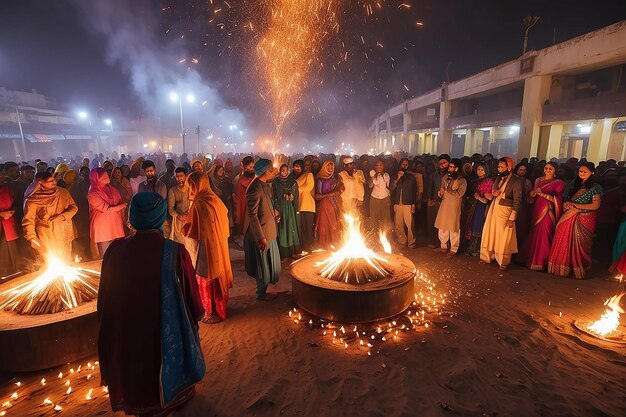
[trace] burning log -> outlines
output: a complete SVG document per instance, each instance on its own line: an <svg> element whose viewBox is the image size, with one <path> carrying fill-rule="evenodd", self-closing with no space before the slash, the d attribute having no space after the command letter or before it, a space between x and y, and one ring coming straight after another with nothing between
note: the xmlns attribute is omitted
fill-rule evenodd
<svg viewBox="0 0 626 417"><path fill-rule="evenodd" d="M73 308L82 303L95 299L98 293L99 273L95 271L74 267L66 264L57 257L49 255L46 264L46 268L34 279L4 292L0 293L0 309L14 311L19 314L27 314L34 315L55 313Z"/></svg>

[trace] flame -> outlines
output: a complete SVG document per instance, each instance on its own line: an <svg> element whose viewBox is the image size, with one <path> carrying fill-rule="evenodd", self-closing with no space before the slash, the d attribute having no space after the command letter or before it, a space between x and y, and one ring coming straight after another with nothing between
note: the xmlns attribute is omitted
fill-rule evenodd
<svg viewBox="0 0 626 417"><path fill-rule="evenodd" d="M391 244L390 243L385 234L382 230L380 233L380 241L382 245L384 250L387 254L391 254L392 252Z"/></svg>
<svg viewBox="0 0 626 417"><path fill-rule="evenodd" d="M349 282L353 280L359 283L387 276L390 273L384 268L387 264L387 260L374 252L366 246L365 241L360 232L360 224L352 215L346 214L344 217L347 223L346 238L343 246L334 252L330 257L323 261L317 263L316 266L321 267L321 273L322 277ZM361 274L356 269L354 263L361 262L361 269L365 269L365 274Z"/></svg>
<svg viewBox="0 0 626 417"><path fill-rule="evenodd" d="M602 336L604 336L618 329L620 323L619 318L620 314L626 313L619 305L622 297L626 292L612 297L603 304L608 307L602 315L600 319L588 326L588 330L593 333Z"/></svg>
<svg viewBox="0 0 626 417"><path fill-rule="evenodd" d="M9 290L0 293L0 300L4 299L0 304L0 309L7 310L14 310L22 314L39 314L49 312L55 312L76 307L83 301L95 298L98 290L97 285L91 278L100 274L96 271L89 270L68 265L59 257L51 253L46 256L46 265L45 270L32 280ZM55 310L53 305L58 299L61 303Z"/></svg>

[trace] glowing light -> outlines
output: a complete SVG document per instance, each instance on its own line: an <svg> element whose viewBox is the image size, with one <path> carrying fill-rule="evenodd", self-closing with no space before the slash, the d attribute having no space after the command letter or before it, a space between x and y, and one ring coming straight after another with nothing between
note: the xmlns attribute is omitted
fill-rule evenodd
<svg viewBox="0 0 626 417"><path fill-rule="evenodd" d="M620 316L625 311L619 305L622 297L625 293L618 294L605 301L604 305L608 307L602 315L600 319L588 326L589 331L600 336L605 336L618 329L620 322L619 320Z"/></svg>
<svg viewBox="0 0 626 417"><path fill-rule="evenodd" d="M97 297L98 283L94 276L99 276L99 272L70 266L53 254L47 254L46 259L46 267L44 271L32 280L0 293L0 310L12 310L22 314L33 314L52 313L77 307L81 302L91 300ZM41 385L46 384L44 378Z"/></svg>
<svg viewBox="0 0 626 417"><path fill-rule="evenodd" d="M179 97L177 93L175 92L170 92L169 96L170 100L174 101L178 101Z"/></svg>
<svg viewBox="0 0 626 417"><path fill-rule="evenodd" d="M321 273L322 277L340 281L360 283L386 277L389 273L386 268L387 264L387 260L377 254L367 247L359 229L361 224L352 216L347 214L344 217L347 223L347 237L343 246L338 250L332 253L330 257L323 261L317 263L316 266L321 267Z"/></svg>
<svg viewBox="0 0 626 417"><path fill-rule="evenodd" d="M380 233L380 241L383 247L383 249L387 254L391 254L392 252L392 250L391 245L384 232L382 230Z"/></svg>

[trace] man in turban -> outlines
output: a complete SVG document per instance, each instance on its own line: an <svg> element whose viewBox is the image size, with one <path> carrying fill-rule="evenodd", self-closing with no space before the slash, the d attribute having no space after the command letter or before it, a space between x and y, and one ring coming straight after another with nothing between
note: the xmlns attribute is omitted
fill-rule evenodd
<svg viewBox="0 0 626 417"><path fill-rule="evenodd" d="M281 269L279 248L277 242L277 229L276 224L280 219L278 211L274 209L272 191L269 184L276 178L276 170L268 159L260 159L254 165L255 178L247 188L246 194L247 200L247 208L243 226L244 240L245 266L247 274L257 280L256 299L261 300L272 300L276 296L265 293L269 283L274 284L278 282Z"/></svg>
<svg viewBox="0 0 626 417"><path fill-rule="evenodd" d="M448 169L448 175L443 177L438 194L441 202L435 222L435 226L438 230L438 234L441 245L440 250L448 256L453 256L457 253L460 243L461 213L463 198L467 188L467 181L459 172L462 163L460 159L455 158L450 161Z"/></svg>
<svg viewBox="0 0 626 417"><path fill-rule="evenodd" d="M518 252L516 232L516 225L517 215L521 204L524 180L513 173L514 164L510 156L498 160L497 177L494 183L492 193L493 199L489 208L483 229L481 244L480 258L482 262L489 263L495 259L499 265L501 270L507 270L512 254Z"/></svg>
<svg viewBox="0 0 626 417"><path fill-rule="evenodd" d="M130 222L137 233L112 242L103 259L97 306L99 324L98 349L102 385L108 385L112 410L144 416L165 416L191 399L195 392L194 384L204 377L205 366L199 340L197 322L204 312L200 299L194 270L188 253L183 245L164 238L161 229L167 214L167 204L159 195L151 192L144 192L133 196L130 207Z"/></svg>

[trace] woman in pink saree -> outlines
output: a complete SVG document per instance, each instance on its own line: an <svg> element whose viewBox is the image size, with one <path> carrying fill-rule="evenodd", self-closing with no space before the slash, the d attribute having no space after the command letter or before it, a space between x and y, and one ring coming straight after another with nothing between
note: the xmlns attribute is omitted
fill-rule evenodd
<svg viewBox="0 0 626 417"><path fill-rule="evenodd" d="M554 236L556 225L562 213L562 195L566 186L564 181L555 178L557 164L553 162L547 162L544 168L544 176L536 179L534 188L529 194L535 201L531 221L531 229L523 244L517 259L532 270L543 271L547 269L552 240Z"/></svg>
<svg viewBox="0 0 626 417"><path fill-rule="evenodd" d="M584 279L586 272L591 268L591 257L592 241L597 219L597 212L601 203L602 187L593 180L592 176L595 171L594 163L588 162L579 167L578 178L568 184L563 195L565 201L563 205L564 212L557 225L548 261L548 272L557 276L568 277L572 272L577 279Z"/></svg>

